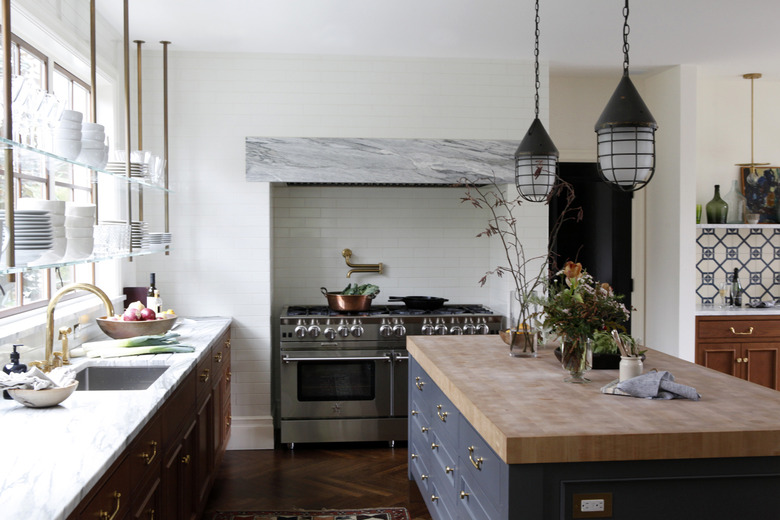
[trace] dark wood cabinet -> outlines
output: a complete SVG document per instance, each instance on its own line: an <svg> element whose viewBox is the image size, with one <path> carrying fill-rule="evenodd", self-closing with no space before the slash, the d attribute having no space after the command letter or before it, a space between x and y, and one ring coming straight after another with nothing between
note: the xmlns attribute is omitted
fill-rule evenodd
<svg viewBox="0 0 780 520"><path fill-rule="evenodd" d="M748 315L746 316L698 316L696 320L696 363L715 370L759 384L780 391L778 376L780 369L780 316L764 316Z"/></svg>
<svg viewBox="0 0 780 520"><path fill-rule="evenodd" d="M197 520L204 510L215 476L215 471L223 457L230 431L230 337L229 330L215 340L196 366L183 380L141 432L71 515L68 520L93 520L102 518L144 520L162 519L181 520Z"/></svg>

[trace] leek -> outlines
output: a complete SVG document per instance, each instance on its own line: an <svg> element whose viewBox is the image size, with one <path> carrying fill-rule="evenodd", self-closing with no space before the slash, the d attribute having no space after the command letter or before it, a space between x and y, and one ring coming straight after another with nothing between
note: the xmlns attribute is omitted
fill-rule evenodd
<svg viewBox="0 0 780 520"><path fill-rule="evenodd" d="M102 348L121 348L145 346L161 345L177 343L176 339L181 335L177 333L168 333L161 335L152 335L132 337L132 338L106 340L90 342L85 342L82 346L85 351Z"/></svg>
<svg viewBox="0 0 780 520"><path fill-rule="evenodd" d="M87 350L87 356L91 358L110 358L150 354L175 353L187 353L194 352L195 347L180 345L158 345L131 347L105 347L91 350Z"/></svg>

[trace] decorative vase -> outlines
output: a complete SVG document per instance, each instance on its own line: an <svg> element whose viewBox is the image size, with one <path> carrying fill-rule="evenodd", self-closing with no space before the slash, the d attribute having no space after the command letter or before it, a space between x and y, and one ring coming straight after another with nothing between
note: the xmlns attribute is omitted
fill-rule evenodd
<svg viewBox="0 0 780 520"><path fill-rule="evenodd" d="M531 303L536 294L532 293L525 300L519 291L513 290L510 294L510 315L509 326L502 338L509 346L509 355L515 357L538 357L538 331L536 314L539 310L537 303Z"/></svg>
<svg viewBox="0 0 780 520"><path fill-rule="evenodd" d="M719 224L727 223L727 218L729 207L727 203L721 198L720 193L719 185L714 185L714 198L706 204L707 222L711 224Z"/></svg>
<svg viewBox="0 0 780 520"><path fill-rule="evenodd" d="M731 223L740 224L745 223L746 199L742 193L737 180L734 180L732 184L732 190L722 198L726 203L728 208L727 217L727 223Z"/></svg>
<svg viewBox="0 0 780 520"><path fill-rule="evenodd" d="M568 371L570 376L564 380L565 382L578 383L588 383L591 381L584 377L584 373L592 368L592 339L584 336L577 336L571 337L565 334L562 338L561 353L561 363L564 369Z"/></svg>

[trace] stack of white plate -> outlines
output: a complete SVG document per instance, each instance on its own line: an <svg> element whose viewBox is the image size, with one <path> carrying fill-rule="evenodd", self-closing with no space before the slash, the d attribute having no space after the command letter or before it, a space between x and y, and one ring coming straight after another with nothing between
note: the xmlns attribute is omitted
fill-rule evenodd
<svg viewBox="0 0 780 520"><path fill-rule="evenodd" d="M65 201L35 199L31 198L22 198L17 201L17 208L20 210L41 210L49 212L52 228L52 235L53 239L51 249L33 263L39 265L55 263L62 259L66 251L67 241L64 224L65 220Z"/></svg>
<svg viewBox="0 0 780 520"><path fill-rule="evenodd" d="M65 210L65 231L67 239L67 248L64 261L69 261L80 260L91 256L94 245L94 232L95 204L84 204L67 202Z"/></svg>
<svg viewBox="0 0 780 520"><path fill-rule="evenodd" d="M166 245L170 245L171 241L171 233L161 232L153 232L148 234L149 249L154 250L164 250Z"/></svg>
<svg viewBox="0 0 780 520"><path fill-rule="evenodd" d="M50 213L45 210L14 210L14 237L15 265L25 265L37 260L50 250L53 244L53 237ZM0 210L3 220L5 220L5 212Z"/></svg>
<svg viewBox="0 0 780 520"><path fill-rule="evenodd" d="M133 221L131 225L131 242L133 250L145 250L149 249L148 224L147 222L139 221Z"/></svg>
<svg viewBox="0 0 780 520"><path fill-rule="evenodd" d="M149 179L148 169L148 165L146 164L131 162L130 167L130 176L136 178L147 180ZM126 162L110 161L106 165L106 171L117 174L126 174Z"/></svg>

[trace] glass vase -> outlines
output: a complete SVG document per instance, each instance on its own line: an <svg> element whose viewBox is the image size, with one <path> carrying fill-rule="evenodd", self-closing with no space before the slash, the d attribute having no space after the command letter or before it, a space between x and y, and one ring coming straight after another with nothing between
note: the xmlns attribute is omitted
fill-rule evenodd
<svg viewBox="0 0 780 520"><path fill-rule="evenodd" d="M592 338L584 336L572 336L564 335L562 339L561 350L561 361L563 368L569 372L569 376L563 381L573 383L588 383L591 381L584 377L585 372L591 369L592 365Z"/></svg>
<svg viewBox="0 0 780 520"><path fill-rule="evenodd" d="M507 332L508 336L509 354L514 357L538 357L538 333L537 320L538 304L533 302L534 292L525 299L520 291L514 290L510 294L510 318Z"/></svg>
<svg viewBox="0 0 780 520"><path fill-rule="evenodd" d="M731 191L722 198L726 203L728 208L727 217L727 223L741 224L745 223L746 199L742 193L737 180L733 180Z"/></svg>
<svg viewBox="0 0 780 520"><path fill-rule="evenodd" d="M720 185L714 185L714 198L706 204L707 223L712 224L723 224L727 223L727 217L729 209L728 205L720 196Z"/></svg>

